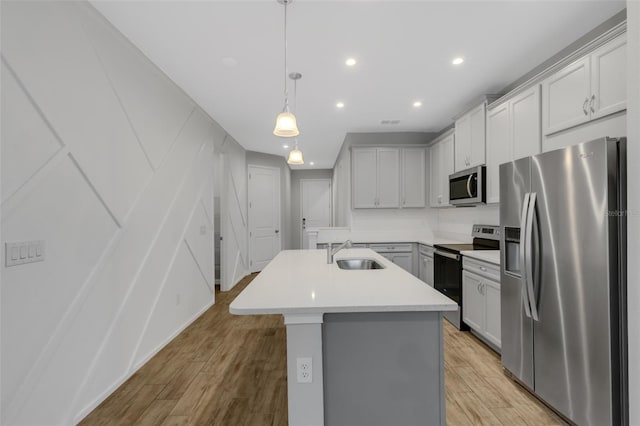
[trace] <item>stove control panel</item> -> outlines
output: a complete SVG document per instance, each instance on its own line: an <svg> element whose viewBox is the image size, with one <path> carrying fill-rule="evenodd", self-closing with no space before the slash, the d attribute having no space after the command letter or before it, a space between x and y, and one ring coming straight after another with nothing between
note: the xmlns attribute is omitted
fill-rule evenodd
<svg viewBox="0 0 640 426"><path fill-rule="evenodd" d="M473 225L472 230L472 236L475 238L481 238L495 240L500 240L500 233L499 226L491 225Z"/></svg>

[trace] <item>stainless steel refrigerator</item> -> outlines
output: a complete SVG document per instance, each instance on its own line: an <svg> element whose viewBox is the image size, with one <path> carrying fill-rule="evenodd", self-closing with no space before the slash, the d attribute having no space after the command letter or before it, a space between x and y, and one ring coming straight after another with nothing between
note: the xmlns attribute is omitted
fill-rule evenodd
<svg viewBox="0 0 640 426"><path fill-rule="evenodd" d="M501 285L501 311L502 363L512 376L567 419L579 425L628 425L626 353L626 229L625 139L604 138L500 165Z"/></svg>

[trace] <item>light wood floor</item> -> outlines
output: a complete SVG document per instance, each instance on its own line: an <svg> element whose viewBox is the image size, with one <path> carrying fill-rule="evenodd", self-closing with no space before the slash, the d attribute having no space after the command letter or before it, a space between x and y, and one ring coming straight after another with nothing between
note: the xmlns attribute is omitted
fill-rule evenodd
<svg viewBox="0 0 640 426"><path fill-rule="evenodd" d="M216 292L216 304L164 348L82 421L80 425L250 425L287 425L286 344L285 329L281 315L236 316L229 314L228 305L255 276L246 277L231 292ZM504 375L498 356L469 333L457 331L445 321L445 369L447 425L565 425L562 421L543 405Z"/></svg>

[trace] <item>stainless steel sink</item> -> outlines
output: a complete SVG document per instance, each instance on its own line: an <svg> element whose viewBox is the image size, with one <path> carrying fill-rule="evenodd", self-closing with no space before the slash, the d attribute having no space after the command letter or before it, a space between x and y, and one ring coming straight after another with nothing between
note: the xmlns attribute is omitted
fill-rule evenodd
<svg viewBox="0 0 640 426"><path fill-rule="evenodd" d="M367 270L384 269L385 267L376 261L372 259L341 259L336 261L337 264L340 269L349 270Z"/></svg>

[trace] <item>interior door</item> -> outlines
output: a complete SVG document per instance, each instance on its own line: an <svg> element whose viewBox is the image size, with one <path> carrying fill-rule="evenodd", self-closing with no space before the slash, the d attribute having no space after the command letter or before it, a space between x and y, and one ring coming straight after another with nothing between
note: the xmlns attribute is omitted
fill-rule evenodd
<svg viewBox="0 0 640 426"><path fill-rule="evenodd" d="M250 165L248 169L249 173L248 188L249 202L249 211L248 220L249 224L250 262L250 272L259 272L281 251L280 225L280 174L278 168L274 168Z"/></svg>
<svg viewBox="0 0 640 426"><path fill-rule="evenodd" d="M331 211L331 179L301 179L300 183L301 225L301 248L307 248L307 236L305 230L307 228L330 227L332 214Z"/></svg>

